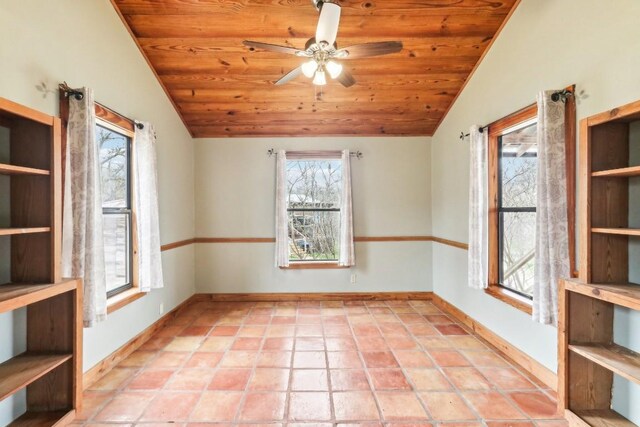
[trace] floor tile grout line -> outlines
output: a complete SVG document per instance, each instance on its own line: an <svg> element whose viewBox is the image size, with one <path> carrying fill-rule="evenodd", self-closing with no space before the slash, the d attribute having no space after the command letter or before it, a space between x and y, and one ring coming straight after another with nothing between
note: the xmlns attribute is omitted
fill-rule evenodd
<svg viewBox="0 0 640 427"><path fill-rule="evenodd" d="M483 421L484 419L473 404L469 401L465 395L467 393L483 393L483 390L469 390L461 389L451 380L442 366L434 360L428 349L425 348L424 344L420 343L419 344L433 361L436 368L451 385L454 391L471 411L477 416L477 420ZM462 353L458 351L459 349L454 347L453 349L457 352L469 362L471 367L477 370L484 379L487 380L490 385L494 385L477 369L477 366ZM437 332L449 342L451 340L439 330L436 328ZM436 307L441 313L445 313L437 307ZM475 337L473 333L468 334ZM420 400L422 401L422 399L419 395Z"/></svg>
<svg viewBox="0 0 640 427"><path fill-rule="evenodd" d="M399 367L405 379L409 383L411 387L411 391L425 412L429 420L433 420L434 419L427 406L422 400L419 395L414 384L411 383L409 378L403 366L397 359L395 354L388 342L385 334L383 333L378 321L376 319L376 326L383 339L389 350L393 356ZM396 316L396 317L401 324L406 330L406 326L400 317ZM376 389L376 399L378 392ZM416 345L420 344L416 342Z"/></svg>
<svg viewBox="0 0 640 427"><path fill-rule="evenodd" d="M511 406L526 417L527 421L532 419L518 407L506 396L501 391L494 383L484 376L475 363L468 358L465 354L456 349L454 350L467 360L473 368L477 370L484 379L492 386L492 390L502 395ZM450 380L451 383L459 396L476 415L478 415L478 419L483 420L483 418L477 409L467 397L466 394L483 393L479 390L465 390L458 388L457 385ZM439 364L436 364L441 371L445 378L450 379L444 370ZM473 331L468 334L474 337Z"/></svg>
<svg viewBox="0 0 640 427"><path fill-rule="evenodd" d="M325 372L330 400L332 421L337 422L335 411L335 403L333 400L334 391L330 373L329 357L329 347L327 343L328 334L326 330L327 322L336 316L336 323L331 323L331 325L337 325L341 324L339 318L344 317L346 321L346 326L350 334L349 338L356 346L356 352L361 364L364 368L365 376L367 379L369 387L369 393L372 393L377 407L379 418L371 422L390 423L385 420L378 402L374 384L368 368L364 361L362 353L356 337L350 317L350 313L343 301L340 301L340 314L335 313L336 307L336 303L324 304L319 305L320 313L319 318L321 326ZM162 347L153 350L156 354L148 360L144 361L141 365L133 367L137 374L127 381L123 381L113 390L91 390L97 393L111 393L112 395L97 407L93 409L93 414L82 422L87 423L98 414L116 397L119 392L124 391L134 393L146 393L153 394L153 396L142 411L136 422L143 425L146 421L142 421L141 418L151 403L153 402L164 392L170 391L176 393L193 393L195 390L176 390L168 389L169 384L186 365L203 343L207 336L211 334L215 325L228 325L234 323L229 323L230 319L226 319L221 323L219 319L210 327L207 335L202 336L201 340L197 348L188 352L188 356L179 365L171 367L158 367L153 369L169 369L173 370L172 375L165 381L161 387L157 389L127 390L125 387L161 356L169 342ZM400 324L408 332L408 336L415 344L418 350L425 354L429 359L433 360L427 348L423 342L418 340L418 335L415 335L410 328L408 323L399 316L400 311L393 310L396 305L389 305L389 301L382 301L378 303L369 304L363 302L364 311L374 320L374 326L384 341L388 349L397 362L398 353L403 348L397 349L392 348L388 341L388 334L383 333L381 323L386 323L383 316L388 316L383 311L375 312L371 308L386 308L399 322L389 322ZM518 392L529 393L541 393L545 396L553 400L555 396L548 396L547 390L533 383L534 389L508 389L500 387L496 382L487 378L479 368L503 368L492 366L481 366L470 360L466 354L461 352L462 348L457 346L448 335L445 335L436 328L438 332L445 339L453 344L453 349L458 352L467 360L471 362L470 367L475 368L487 382L492 385L492 391L496 391L506 399L510 406L527 417L528 422L533 422L537 427L539 423L546 420L553 421L557 421L557 418L539 419L535 419L527 414L510 398L510 394ZM239 417L245 403L246 396L249 392L248 388L252 377L255 373L260 355L265 351L264 345L269 334L269 330L273 323L273 318L278 314L275 307L280 307L271 305L272 309L269 318L269 322L264 328L258 349L246 350L254 352L256 356L251 369L251 376L246 385L244 391L240 391L243 395L234 415L234 420L240 422ZM291 383L293 378L294 360L297 348L296 343L298 339L297 327L301 324L297 320L299 316L299 308L304 307L298 303L296 306L296 321L293 326L293 343L289 360L289 384L287 388L287 395L284 412L287 416L290 409L288 400L289 394L292 390ZM242 315L239 328L223 352L219 362L213 370L220 369L222 361L227 354L232 351L232 347L237 340L242 337L241 332L243 325L247 325L246 320L258 306L254 302L248 310L246 304L240 307L247 309ZM403 364L398 363L399 367L406 379L412 387L411 390L428 414L430 413L418 393L420 392L407 374L406 376L406 369ZM501 358L501 353L495 348L488 346L487 352ZM517 374L522 375L519 369L506 360L506 369L513 369ZM194 324L193 317L190 322L183 326L182 330L175 333L174 339L187 328ZM465 399L462 389L458 389L456 385L452 383L455 393ZM430 423L455 422L455 420L436 420L431 417ZM465 394L482 393L484 391L479 389L469 390L465 390ZM432 364L443 374L442 367L436 363ZM311 325L319 323L310 319L310 323L305 323L305 325ZM282 423L286 423L290 421L285 415ZM469 403L466 404L475 412L475 407ZM417 308L413 306L410 300L408 306L415 310ZM425 314L421 313L418 308L416 311L424 318ZM444 375L447 381L452 382L445 373ZM207 390L206 386L205 389L200 391L203 395ZM482 422L489 421L478 417ZM477 338L473 332L470 335L477 339ZM469 351L478 350L470 347ZM335 350L340 352L340 346ZM318 304L312 307L318 308ZM309 351L315 351L311 347ZM432 393L439 391L428 391ZM443 313L439 308L438 312ZM237 351L244 351L241 348ZM290 304L285 307L290 308ZM190 336L185 336L181 338L186 338ZM346 422L353 420L343 420ZM274 423L274 421L269 421L269 423ZM339 337L343 335L335 335Z"/></svg>
<svg viewBox="0 0 640 427"><path fill-rule="evenodd" d="M264 334L262 338L260 346L256 353L251 372L248 379L244 390L237 408L235 416L233 419L236 423L240 422L239 418L242 411L246 402L247 396L250 392L249 388L252 380L255 377L260 353L261 353L266 337L266 331L271 323L273 318L272 314L269 321L269 322L266 326ZM249 313L250 316L252 311L257 306L254 305ZM246 316L243 320L243 325L246 325ZM230 348L234 347L232 343ZM241 330L239 328L238 332Z"/></svg>
<svg viewBox="0 0 640 427"><path fill-rule="evenodd" d="M379 420L382 424L385 420L383 410L378 398L374 390L375 386L370 372L364 358L363 351L361 351L355 334L354 325L348 317L347 319L352 336L353 341L355 342L356 348L357 353L361 362L363 371L367 379L369 386L369 391L374 400L377 409L379 414ZM363 306L366 312L371 316L368 306L364 302Z"/></svg>
<svg viewBox="0 0 640 427"><path fill-rule="evenodd" d="M476 415L478 420L484 421L482 416L476 407L472 403L465 395L465 391L457 386L449 377L446 373L443 368L431 355L429 351L425 348L425 352L431 357L434 362L434 366L438 369L445 379L452 385L453 389L460 398L472 412ZM469 362L471 366L477 370L476 365L470 360L461 352L459 352L457 348L453 349ZM450 341L446 336L436 329L441 336ZM441 310L432 303L431 304L442 313L445 312ZM487 379L480 373L483 378ZM425 347L420 343L421 347ZM473 333L469 335L474 336Z"/></svg>
<svg viewBox="0 0 640 427"><path fill-rule="evenodd" d="M330 412L331 419L335 421L336 425L338 421L335 406L331 378L329 369L328 350L327 341L326 343L325 324L324 319L321 318L322 324L322 336L324 348L325 372L327 379L327 385L329 398Z"/></svg>
<svg viewBox="0 0 640 427"><path fill-rule="evenodd" d="M171 379L176 376L179 371L186 365L191 358L197 351L197 349L201 346L205 339L204 336L200 343L196 348L192 350L184 360L179 369L175 370L170 377L166 380L161 389L157 390L154 397L147 405L136 422L140 422L146 411L153 402L158 398L159 398L162 392L165 391L166 386L170 383ZM195 409L195 404L190 413L185 422L187 422L191 413ZM184 328L183 331L194 323L192 322ZM212 330L213 326L209 329ZM188 392L185 389L184 392ZM162 350L159 351L162 353Z"/></svg>
<svg viewBox="0 0 640 427"><path fill-rule="evenodd" d="M132 377L127 380L129 381L123 381L115 391L114 389L114 394L110 401L105 403L102 409L94 411L94 413L91 417L91 420L94 420L97 415L110 403L113 402L118 394L126 392L129 393L150 393L152 390L139 389L141 390L127 390L126 387L138 377L144 371L144 367L161 357L161 353L164 347L155 350L156 354L152 359L145 362L142 366L138 367L138 372ZM130 421L133 423L137 422L138 420L144 413L153 398L152 398L142 411L135 421ZM184 325L184 327L181 331L185 329L189 325ZM116 368L120 365L118 364L115 368ZM165 328L161 328L161 330Z"/></svg>
<svg viewBox="0 0 640 427"><path fill-rule="evenodd" d="M291 400L291 391L293 380L293 373L297 339L296 332L297 320L299 316L299 306L300 305L296 304L296 315L295 313L296 322L293 327L293 331L291 351L289 366L289 376L285 400L285 404L283 416L283 423L287 424L289 420L290 416Z"/></svg>
<svg viewBox="0 0 640 427"><path fill-rule="evenodd" d="M187 423L190 421L194 412L201 402L206 393L208 389L209 384L206 384L203 389L200 393L200 396L196 400L187 417ZM187 360L190 360L197 351L211 335L210 334L212 333L219 321L217 318L211 327L208 334L203 340L199 347L193 351L191 357ZM220 363L224 357L224 353L223 355L217 363L215 368L213 368L213 374L211 378L212 382L215 374Z"/></svg>
<svg viewBox="0 0 640 427"><path fill-rule="evenodd" d="M201 403L205 395L209 391L209 387L215 378L215 374L219 371L221 367L220 365L230 350L232 343L230 343L229 346L222 351L222 355L217 363L215 368L213 368L213 375L210 382L204 388L201 393L199 398L193 407L187 419L187 423L192 422L194 413ZM223 316L217 319L211 328L207 337L208 338L213 337L211 335L216 327L220 324L220 320L224 318L224 314ZM194 351L195 354L197 351ZM242 323L239 324L242 325Z"/></svg>

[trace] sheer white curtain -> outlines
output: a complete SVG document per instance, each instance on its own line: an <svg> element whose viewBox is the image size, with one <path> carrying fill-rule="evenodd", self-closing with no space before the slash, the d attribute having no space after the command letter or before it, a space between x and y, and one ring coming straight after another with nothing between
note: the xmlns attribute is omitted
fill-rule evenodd
<svg viewBox="0 0 640 427"><path fill-rule="evenodd" d="M352 198L351 179L350 156L349 150L343 150L341 159L342 163L342 185L341 206L340 253L338 265L343 266L355 266L355 256L353 232Z"/></svg>
<svg viewBox="0 0 640 427"><path fill-rule="evenodd" d="M289 267L289 247L288 224L286 189L287 185L286 172L286 152L282 150L277 151L276 166L276 180L275 223L275 263L276 267Z"/></svg>
<svg viewBox="0 0 640 427"><path fill-rule="evenodd" d="M470 153L469 198L469 239L468 262L468 286L477 289L487 288L488 282L488 138L487 131L482 132L480 126L472 126L470 130Z"/></svg>
<svg viewBox="0 0 640 427"><path fill-rule="evenodd" d="M538 111L537 147L538 151L536 238L534 293L533 300L533 319L543 324L555 324L557 320L558 305L557 284L559 278L569 277L570 271L569 255L565 150L565 106L563 102L551 100L551 96L555 91L540 92L537 99Z"/></svg>
<svg viewBox="0 0 640 427"><path fill-rule="evenodd" d="M82 88L83 97L82 101L69 96L69 116L68 121L64 184L63 228L62 239L62 273L64 277L78 277L84 280L83 315L85 327L90 327L106 319L106 285L103 237L101 188L99 153L95 135L95 107L92 89Z"/></svg>
<svg viewBox="0 0 640 427"><path fill-rule="evenodd" d="M133 168L135 190L134 201L136 208L136 221L138 252L138 265L139 285L141 292L149 292L151 288L163 288L163 278L159 222L158 191L156 145L156 137L154 127L148 123L142 123L142 129L135 127L135 138L133 146L135 164Z"/></svg>

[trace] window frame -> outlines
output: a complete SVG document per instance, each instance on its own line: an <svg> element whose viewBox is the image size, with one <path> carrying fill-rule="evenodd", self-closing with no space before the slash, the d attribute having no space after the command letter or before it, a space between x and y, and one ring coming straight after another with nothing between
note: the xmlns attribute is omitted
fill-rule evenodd
<svg viewBox="0 0 640 427"><path fill-rule="evenodd" d="M339 259L333 260L293 260L289 259L289 266L280 268L287 269L333 269L350 268L347 266L339 266ZM341 156L337 155L320 155L316 156L312 155L307 157L304 152L297 152L297 154L286 158L286 162L293 161L322 161L341 160ZM320 208L316 209L298 208L291 208L287 207L287 213L294 211L313 211L317 212L328 211L337 211L342 215L342 208ZM289 228L289 222L287 217L287 228ZM344 185L343 181L340 182Z"/></svg>
<svg viewBox="0 0 640 427"><path fill-rule="evenodd" d="M486 293L530 315L532 314L532 306L533 300L505 287L500 284L501 255L500 234L499 226L500 204L499 200L500 192L500 138L504 135L518 129L537 122L538 104L532 104L490 124L485 131L488 131L488 172L489 200L488 249L489 259L488 286L485 290ZM565 102L565 115L566 119L565 130L566 169L567 185L567 203L570 267L572 277L578 277L575 268L575 195L575 146L576 142L575 129L575 101L573 96L568 96ZM566 88L573 93L573 86Z"/></svg>
<svg viewBox="0 0 640 427"><path fill-rule="evenodd" d="M107 293L107 312L111 313L144 296L139 287L137 227L137 221L135 197L135 175L134 170L135 160L134 156L135 132L135 123L131 120L97 103L95 105L96 121L96 125L100 126L112 131L120 134L128 138L130 142L128 149L129 159L128 178L128 197L130 205L126 210L130 218L130 225L129 229L130 237L130 242L129 259L130 265L131 283L127 285L113 290ZM122 213L119 208L117 213Z"/></svg>

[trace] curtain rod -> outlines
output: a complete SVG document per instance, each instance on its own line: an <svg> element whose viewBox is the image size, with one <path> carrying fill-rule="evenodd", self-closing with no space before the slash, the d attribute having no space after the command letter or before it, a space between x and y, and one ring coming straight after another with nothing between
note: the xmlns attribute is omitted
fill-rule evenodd
<svg viewBox="0 0 640 427"><path fill-rule="evenodd" d="M564 90L557 91L551 94L551 100L554 102L562 101L563 103L566 102L567 98L574 95L573 91L568 89L562 89ZM470 133L460 132L459 139L464 142L464 140L470 136ZM490 125L486 125L479 128L480 133L483 133L484 129L485 129Z"/></svg>
<svg viewBox="0 0 640 427"><path fill-rule="evenodd" d="M65 82L59 84L59 89L63 91L66 97L68 98L72 96L79 101L84 99L84 93L79 89L73 89ZM144 128L144 124L138 120L130 119L126 116L119 113L111 108L98 103L100 105L104 108L109 110L116 114L133 122L136 128L140 129L140 130Z"/></svg>
<svg viewBox="0 0 640 427"><path fill-rule="evenodd" d="M353 157L357 158L358 160L362 159L363 155L364 154L360 151L355 151L357 152L350 152L350 156ZM277 150L276 150L272 148L266 151L269 157L276 156L277 158ZM311 150L311 152L322 152L322 150ZM339 152L342 150L327 150L326 151L330 152L332 151Z"/></svg>

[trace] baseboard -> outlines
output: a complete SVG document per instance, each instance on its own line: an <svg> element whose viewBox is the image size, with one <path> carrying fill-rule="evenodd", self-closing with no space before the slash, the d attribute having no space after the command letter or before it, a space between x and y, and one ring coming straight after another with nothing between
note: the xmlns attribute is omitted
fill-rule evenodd
<svg viewBox="0 0 640 427"><path fill-rule="evenodd" d="M92 385L147 341L160 329L177 316L186 308L193 303L193 295L184 301L175 308L163 316L151 325L87 371L83 375L83 389L85 390Z"/></svg>
<svg viewBox="0 0 640 427"><path fill-rule="evenodd" d="M477 335L489 343L509 359L539 380L553 390L557 390L557 375L546 367L496 334L488 328L469 316L459 309L436 294L433 294L432 303L452 316L465 325Z"/></svg>
<svg viewBox="0 0 640 427"><path fill-rule="evenodd" d="M372 301L385 300L431 300L433 297L433 292L375 292L371 293L349 292L344 293L338 292L333 293L200 293L193 296L194 301L238 302L267 302L290 301L336 301L343 300L347 301L356 300Z"/></svg>

